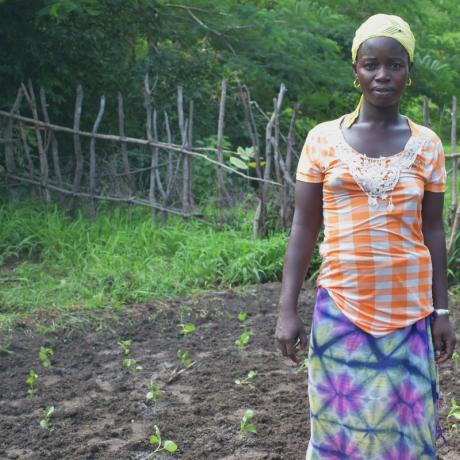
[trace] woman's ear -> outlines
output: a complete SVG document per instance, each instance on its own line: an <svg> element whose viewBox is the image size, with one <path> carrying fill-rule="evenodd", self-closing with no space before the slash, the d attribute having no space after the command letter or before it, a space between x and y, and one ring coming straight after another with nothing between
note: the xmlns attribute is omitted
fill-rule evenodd
<svg viewBox="0 0 460 460"><path fill-rule="evenodd" d="M353 73L356 78L357 76L357 70L356 70L357 68L356 63L353 63L352 66Z"/></svg>

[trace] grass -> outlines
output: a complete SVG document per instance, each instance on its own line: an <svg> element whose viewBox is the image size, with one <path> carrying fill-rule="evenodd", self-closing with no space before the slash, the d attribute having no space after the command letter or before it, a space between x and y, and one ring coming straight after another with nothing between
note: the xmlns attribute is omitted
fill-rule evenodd
<svg viewBox="0 0 460 460"><path fill-rule="evenodd" d="M142 209L115 208L102 210L94 222L80 215L72 219L56 206L47 206L34 203L17 207L7 204L0 205L0 328L25 315L44 311L67 311L75 309L89 309L112 308L125 304L145 302L150 300L185 295L216 288L276 280L280 278L287 238L284 233L275 234L270 239L254 241L244 218L240 227L219 231L206 225L192 221L185 223L179 219L172 219L163 227L152 224L150 214ZM19 258L22 262L10 270L4 265L13 258Z"/></svg>

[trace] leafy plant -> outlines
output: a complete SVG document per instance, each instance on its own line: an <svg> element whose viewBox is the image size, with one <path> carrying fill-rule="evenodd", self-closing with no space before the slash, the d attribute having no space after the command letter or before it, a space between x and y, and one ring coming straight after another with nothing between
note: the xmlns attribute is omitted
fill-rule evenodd
<svg viewBox="0 0 460 460"><path fill-rule="evenodd" d="M233 382L238 385L246 385L253 389L256 386L251 382L257 375L257 371L253 370L249 371L246 377L241 379L237 379Z"/></svg>
<svg viewBox="0 0 460 460"><path fill-rule="evenodd" d="M301 364L297 367L297 372L301 373L299 372L307 371L309 362L308 357L305 357Z"/></svg>
<svg viewBox="0 0 460 460"><path fill-rule="evenodd" d="M451 423L450 420L452 418L458 421L460 420L460 406L457 404L456 399L452 399L451 402L451 408L449 414L447 415L447 419L449 427L449 432L457 431L457 423Z"/></svg>
<svg viewBox="0 0 460 460"><path fill-rule="evenodd" d="M189 352L188 351L184 351L178 350L177 355L178 358L181 363L187 368L191 366L192 364L192 362L189 356Z"/></svg>
<svg viewBox="0 0 460 460"><path fill-rule="evenodd" d="M122 340L118 341L118 345L121 347L124 354L124 355L128 355L130 352L130 347L132 343L132 340L128 339L126 340Z"/></svg>
<svg viewBox="0 0 460 460"><path fill-rule="evenodd" d="M30 370L29 372L29 376L26 380L27 386L28 384L28 389L27 393L30 395L32 395L34 391L34 384L38 377L38 376L34 370Z"/></svg>
<svg viewBox="0 0 460 460"><path fill-rule="evenodd" d="M246 431L256 434L258 433L254 424L248 422L253 418L254 414L253 410L249 409L247 409L244 414L240 421L240 425L239 436L243 436Z"/></svg>
<svg viewBox="0 0 460 460"><path fill-rule="evenodd" d="M150 382L150 388L147 394L146 395L146 399L152 401L156 401L159 396L161 392L160 388L159 387L156 383L152 382Z"/></svg>
<svg viewBox="0 0 460 460"><path fill-rule="evenodd" d="M187 323L183 324L182 323L178 326L182 328L182 333L184 337L193 332L196 331L196 327L195 324L191 323Z"/></svg>
<svg viewBox="0 0 460 460"><path fill-rule="evenodd" d="M248 316L246 312L242 311L240 311L237 318L238 318L238 320L242 323L244 323L247 319Z"/></svg>
<svg viewBox="0 0 460 460"><path fill-rule="evenodd" d="M134 367L135 370L141 370L142 368L142 366L138 365L138 363L136 359L130 358L124 358L122 361L123 366L130 368Z"/></svg>
<svg viewBox="0 0 460 460"><path fill-rule="evenodd" d="M245 329L238 339L235 342L235 343L240 349L241 350L247 345L252 335L252 331L248 329Z"/></svg>
<svg viewBox="0 0 460 460"><path fill-rule="evenodd" d="M39 358L45 368L49 368L51 367L51 363L49 357L54 355L55 354L53 349L51 348L47 348L43 346L40 346L39 353Z"/></svg>
<svg viewBox="0 0 460 460"><path fill-rule="evenodd" d="M149 437L149 444L156 446L155 452L148 457L150 458L154 454L161 451L165 451L171 453L176 452L177 448L176 443L171 440L162 440L160 431L157 425L155 425L155 434Z"/></svg>
<svg viewBox="0 0 460 460"><path fill-rule="evenodd" d="M48 406L46 410L44 412L40 421L40 427L42 427L44 429L49 429L50 419L53 414L55 410L54 406Z"/></svg>

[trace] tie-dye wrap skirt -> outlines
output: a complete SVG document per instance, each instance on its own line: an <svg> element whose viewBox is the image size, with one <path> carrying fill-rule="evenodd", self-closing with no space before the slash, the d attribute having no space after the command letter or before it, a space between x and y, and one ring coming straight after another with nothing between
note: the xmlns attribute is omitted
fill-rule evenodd
<svg viewBox="0 0 460 460"><path fill-rule="evenodd" d="M308 385L311 421L311 435L306 460L435 460L436 439L441 435L438 422L438 382L429 317L420 320L412 325L395 331L380 338L376 338L360 329L341 312L325 289L319 287L314 310L309 352Z"/></svg>

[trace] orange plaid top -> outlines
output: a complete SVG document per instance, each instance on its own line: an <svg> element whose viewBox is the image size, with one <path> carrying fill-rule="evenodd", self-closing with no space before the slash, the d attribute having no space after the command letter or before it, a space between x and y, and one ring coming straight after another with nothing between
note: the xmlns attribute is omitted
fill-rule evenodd
<svg viewBox="0 0 460 460"><path fill-rule="evenodd" d="M432 291L432 270L431 257L422 234L421 208L424 191L444 192L446 179L445 160L441 141L434 132L407 119L411 132L411 136L403 151L389 157L371 158L356 151L345 141L340 126L342 118L317 125L309 132L300 157L296 174L297 180L323 184L324 239L320 247L322 262L317 285L326 288L340 310L361 329L377 337L411 324L433 312Z"/></svg>

